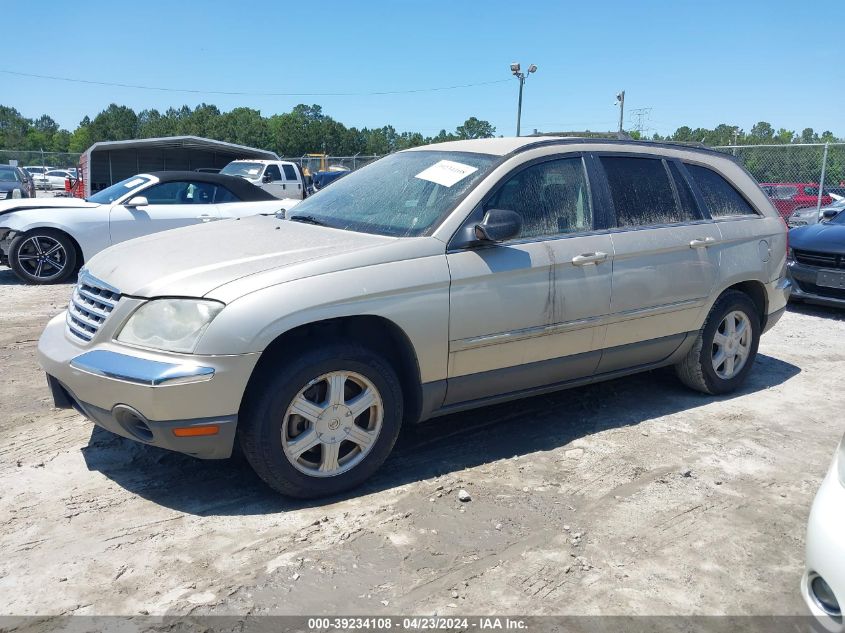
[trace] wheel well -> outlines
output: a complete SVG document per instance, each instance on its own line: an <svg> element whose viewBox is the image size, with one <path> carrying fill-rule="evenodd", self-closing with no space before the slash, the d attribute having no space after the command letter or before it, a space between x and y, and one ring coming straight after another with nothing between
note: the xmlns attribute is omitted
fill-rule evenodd
<svg viewBox="0 0 845 633"><path fill-rule="evenodd" d="M767 317L767 295L764 285L758 281L745 281L733 285L725 290L737 290L747 295L752 301L757 309L760 316L760 321L761 329L765 328Z"/></svg>
<svg viewBox="0 0 845 633"><path fill-rule="evenodd" d="M74 247L76 258L76 262L75 273L84 265L84 256L78 241L70 234L63 230L51 227L35 227L24 232L23 235L27 235L33 232L38 231L58 233L68 238Z"/></svg>
<svg viewBox="0 0 845 633"><path fill-rule="evenodd" d="M315 341L354 341L384 356L395 370L402 386L404 405L404 422L413 423L420 419L422 404L421 380L417 358L412 344L403 330L389 319L372 315L362 315L331 319L309 323L285 332L271 342L263 352L253 372L244 396L246 398L255 379L281 359L304 349Z"/></svg>

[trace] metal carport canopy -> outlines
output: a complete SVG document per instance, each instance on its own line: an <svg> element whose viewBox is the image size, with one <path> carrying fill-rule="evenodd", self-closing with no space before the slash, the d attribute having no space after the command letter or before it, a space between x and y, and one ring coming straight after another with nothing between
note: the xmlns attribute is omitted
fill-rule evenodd
<svg viewBox="0 0 845 633"><path fill-rule="evenodd" d="M201 167L221 168L233 160L243 158L278 160L278 155L272 151L211 139L193 136L175 136L168 137L96 142L84 154L81 161L85 169L87 195L138 173L173 170L191 170Z"/></svg>

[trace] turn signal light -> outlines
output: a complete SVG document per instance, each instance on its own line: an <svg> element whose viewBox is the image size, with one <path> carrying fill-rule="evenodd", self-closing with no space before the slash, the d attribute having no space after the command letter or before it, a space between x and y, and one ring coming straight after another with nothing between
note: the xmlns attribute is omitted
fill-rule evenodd
<svg viewBox="0 0 845 633"><path fill-rule="evenodd" d="M173 434L178 437L185 437L208 436L219 434L219 425L203 425L201 426L197 426L174 428L173 430Z"/></svg>

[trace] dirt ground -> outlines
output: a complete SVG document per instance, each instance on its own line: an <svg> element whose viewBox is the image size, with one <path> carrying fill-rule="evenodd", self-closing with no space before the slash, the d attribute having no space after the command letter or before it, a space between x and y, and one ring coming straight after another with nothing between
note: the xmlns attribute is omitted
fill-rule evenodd
<svg viewBox="0 0 845 633"><path fill-rule="evenodd" d="M20 285L6 267L0 270L0 614L501 614L805 614L799 591L806 521L810 504L843 431L841 378L845 373L845 312L809 307L793 308L762 341L754 372L742 392L727 398L706 397L687 390L666 370L438 419L409 430L384 468L368 485L341 498L309 503L289 501L270 492L242 461L206 462L140 445L98 429L74 412L54 409L35 357L36 340L48 318L64 309L71 286L33 287ZM471 502L458 502L459 489L469 491Z"/></svg>

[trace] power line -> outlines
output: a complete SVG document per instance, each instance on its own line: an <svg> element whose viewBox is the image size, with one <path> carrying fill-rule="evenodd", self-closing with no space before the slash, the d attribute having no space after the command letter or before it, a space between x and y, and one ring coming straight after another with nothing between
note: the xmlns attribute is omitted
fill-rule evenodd
<svg viewBox="0 0 845 633"><path fill-rule="evenodd" d="M182 88L172 88L120 83L36 74L0 69L0 73L24 77L84 84L166 92L175 92L196 94L238 96L268 96L272 97L285 96L311 97L332 96L377 96L407 94L442 91L477 87L505 83L510 81L508 79L466 84L406 90L361 92L315 92L311 93L283 92L220 91L216 90L202 90Z"/></svg>
<svg viewBox="0 0 845 633"><path fill-rule="evenodd" d="M652 130L652 128L648 125L650 122L650 117L653 107L644 107L642 108L634 109L630 111L637 121L633 129L643 135Z"/></svg>

